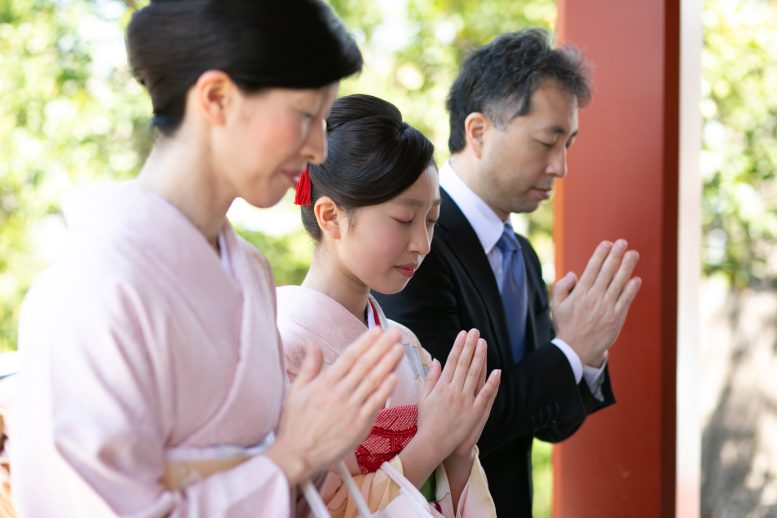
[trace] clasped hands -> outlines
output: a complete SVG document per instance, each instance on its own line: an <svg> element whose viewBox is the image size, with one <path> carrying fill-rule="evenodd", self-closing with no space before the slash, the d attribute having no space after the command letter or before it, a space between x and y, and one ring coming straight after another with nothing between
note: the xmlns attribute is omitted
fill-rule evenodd
<svg viewBox="0 0 777 518"><path fill-rule="evenodd" d="M619 239L614 244L608 241L601 242L594 252L580 278L570 272L557 282L553 290L551 308L557 337L565 341L579 356L583 364L598 368L602 365L605 355L616 339L622 328L629 309L641 286L641 279L632 275L639 258L639 253L628 249L627 241Z"/></svg>
<svg viewBox="0 0 777 518"><path fill-rule="evenodd" d="M461 331L455 341L444 368L435 359L426 379L419 403L418 432L400 455L407 478L416 485L423 483L438 465L445 462L447 470L458 470L469 472L473 458L473 448L479 438L488 417L496 395L502 371L495 370L487 377L486 361L487 347L485 340L481 339L478 331L474 329L468 332Z"/></svg>

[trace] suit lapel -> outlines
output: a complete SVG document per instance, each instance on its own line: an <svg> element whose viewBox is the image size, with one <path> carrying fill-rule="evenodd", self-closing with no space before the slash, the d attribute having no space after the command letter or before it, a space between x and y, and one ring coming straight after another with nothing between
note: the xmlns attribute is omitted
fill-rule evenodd
<svg viewBox="0 0 777 518"><path fill-rule="evenodd" d="M512 362L512 356L507 327L505 320L502 302L491 266L474 229L456 204L443 188L441 191L441 213L435 237L442 239L471 281L476 286L480 301L487 310L491 325L491 331L488 335L493 336L496 342L493 346L497 347L504 361Z"/></svg>

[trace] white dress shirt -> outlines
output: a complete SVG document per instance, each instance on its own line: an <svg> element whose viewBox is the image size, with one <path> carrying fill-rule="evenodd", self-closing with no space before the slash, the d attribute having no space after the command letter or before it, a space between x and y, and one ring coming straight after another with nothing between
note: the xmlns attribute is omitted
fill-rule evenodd
<svg viewBox="0 0 777 518"><path fill-rule="evenodd" d="M481 244L493 271L500 291L502 279L502 253L496 245L503 231L506 221L501 220L493 210L473 191L464 183L447 160L439 170L440 185L450 196L457 205L473 228ZM604 373L607 362L607 354L600 368L583 365L578 355L565 341L557 337L551 342L563 352L569 363L577 383L584 378L592 393L599 401L604 399L601 389L604 378Z"/></svg>

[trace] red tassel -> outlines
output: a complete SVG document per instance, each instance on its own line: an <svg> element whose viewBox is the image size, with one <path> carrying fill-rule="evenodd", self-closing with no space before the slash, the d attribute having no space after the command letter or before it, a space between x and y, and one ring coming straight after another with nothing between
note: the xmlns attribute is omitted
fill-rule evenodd
<svg viewBox="0 0 777 518"><path fill-rule="evenodd" d="M311 183L309 173L309 168L307 165L297 181L294 204L302 206L309 206L311 203Z"/></svg>

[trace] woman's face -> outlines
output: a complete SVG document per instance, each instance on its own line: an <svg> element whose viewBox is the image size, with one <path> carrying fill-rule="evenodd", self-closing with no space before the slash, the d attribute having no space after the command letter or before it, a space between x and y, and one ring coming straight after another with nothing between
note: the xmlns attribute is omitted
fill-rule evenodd
<svg viewBox="0 0 777 518"><path fill-rule="evenodd" d="M439 217L440 201L438 174L434 166L429 166L410 187L394 198L381 204L358 208L347 216L341 239L337 243L339 260L347 275L369 288L382 293L395 293L401 291L408 283L430 249L435 223Z"/></svg>
<svg viewBox="0 0 777 518"><path fill-rule="evenodd" d="M241 197L256 207L270 207L279 202L287 190L295 185L297 179L308 163L321 163L326 157L326 142L325 119L337 94L338 84L334 83L318 89L295 89L273 88L252 94L240 93L232 98L235 104L230 110L231 116L225 125L213 133L213 145L214 167L217 173L232 189L234 196Z"/></svg>

